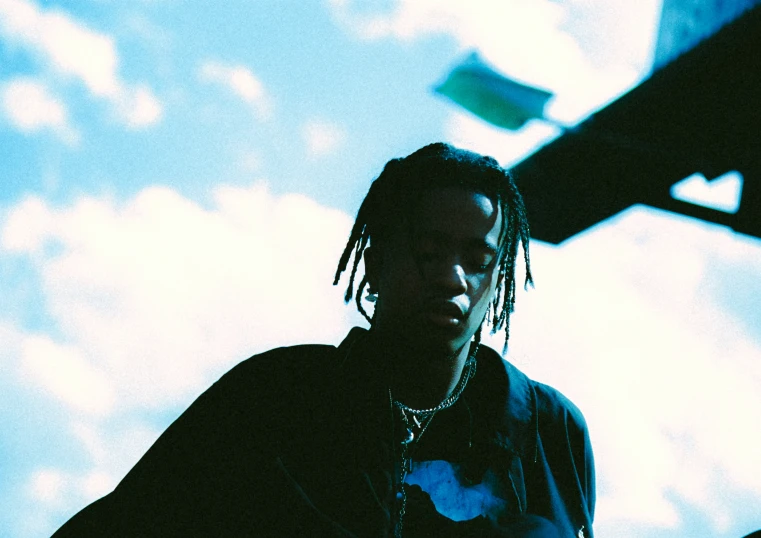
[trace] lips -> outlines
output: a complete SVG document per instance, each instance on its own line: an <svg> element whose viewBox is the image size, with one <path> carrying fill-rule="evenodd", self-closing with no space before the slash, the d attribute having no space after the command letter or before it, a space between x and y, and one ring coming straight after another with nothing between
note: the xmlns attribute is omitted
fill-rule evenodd
<svg viewBox="0 0 761 538"><path fill-rule="evenodd" d="M446 328L454 328L459 326L465 318L464 310L457 303L450 301L429 303L424 310L424 315L429 321L438 326Z"/></svg>

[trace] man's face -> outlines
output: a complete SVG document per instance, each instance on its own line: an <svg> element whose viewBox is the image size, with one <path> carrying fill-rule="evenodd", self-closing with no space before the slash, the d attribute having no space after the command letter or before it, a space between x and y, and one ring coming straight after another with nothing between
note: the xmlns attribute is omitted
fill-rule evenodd
<svg viewBox="0 0 761 538"><path fill-rule="evenodd" d="M429 191L423 195L410 220L409 230L399 229L366 259L369 281L378 294L373 327L378 334L414 349L424 345L427 350L450 355L459 351L469 342L481 324L498 284L498 254L502 216L498 206L489 197L464 187L447 187Z"/></svg>

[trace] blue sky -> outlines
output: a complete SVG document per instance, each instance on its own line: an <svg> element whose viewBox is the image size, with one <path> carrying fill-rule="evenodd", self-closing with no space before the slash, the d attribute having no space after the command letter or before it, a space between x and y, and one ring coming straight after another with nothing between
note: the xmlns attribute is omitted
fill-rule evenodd
<svg viewBox="0 0 761 538"><path fill-rule="evenodd" d="M0 534L18 537L47 535L83 506L111 489L162 431L202 391L239 360L273 346L301 342L338 342L351 325L363 322L330 283L358 203L385 162L437 139L491 154L508 166L557 133L554 127L534 121L517 133L497 131L451 106L430 89L473 48L505 74L556 92L548 114L571 124L639 82L649 72L659 1L587 0L428 1L229 1L208 5L175 0L51 2L0 0L0 417L4 428L0 438ZM761 243L725 229L637 206L556 247L532 243L536 288L518 296L509 358L531 375L558 387L580 405L588 418L598 462L597 528L599 536L738 536L760 527L761 474L756 447L760 445L761 399L756 389L761 383Z"/></svg>

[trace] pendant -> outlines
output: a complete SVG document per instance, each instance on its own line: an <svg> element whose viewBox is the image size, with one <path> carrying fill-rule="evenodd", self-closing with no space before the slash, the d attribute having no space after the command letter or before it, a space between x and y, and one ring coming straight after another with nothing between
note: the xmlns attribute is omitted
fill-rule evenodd
<svg viewBox="0 0 761 538"><path fill-rule="evenodd" d="M408 428L407 433L405 439L402 440L402 444L407 445L408 445L413 442L415 438L414 434L412 430Z"/></svg>

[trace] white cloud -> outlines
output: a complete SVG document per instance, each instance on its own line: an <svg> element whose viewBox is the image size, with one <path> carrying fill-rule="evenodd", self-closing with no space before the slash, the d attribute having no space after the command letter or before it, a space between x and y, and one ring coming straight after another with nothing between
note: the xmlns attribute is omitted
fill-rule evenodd
<svg viewBox="0 0 761 538"><path fill-rule="evenodd" d="M163 112L162 105L158 99L146 85L140 85L134 88L124 90L118 101L118 110L119 114L130 128L137 129L147 127L156 123L161 119Z"/></svg>
<svg viewBox="0 0 761 538"><path fill-rule="evenodd" d="M547 106L547 116L562 124L573 124L635 84L649 72L659 1L629 2L622 0L575 0L564 2L549 0L475 0L467 2L456 0L396 0L387 10L363 11L359 2L352 0L331 0L326 3L338 25L362 39L395 39L407 41L438 34L450 35L457 43L464 58L466 51L477 48L485 60L500 72L521 82L551 90L556 95ZM464 122L456 111L447 128L450 137L466 147L481 147L487 138L494 138L487 146L496 146L499 138L511 149L491 151L506 161L513 161L518 147L534 147L538 140L545 143L555 132L554 128L530 126L514 134L484 124L483 129L466 128L464 133L452 133L453 125L458 129ZM544 131L544 138L536 136Z"/></svg>
<svg viewBox="0 0 761 538"><path fill-rule="evenodd" d="M314 157L320 157L336 153L344 144L346 140L346 133L343 127L335 123L317 120L312 120L305 123L302 128L302 136L306 145L308 155Z"/></svg>
<svg viewBox="0 0 761 538"><path fill-rule="evenodd" d="M110 412L114 402L114 390L105 375L83 356L81 351L75 347L58 344L45 336L27 336L22 344L22 365L23 373L29 376L39 386L75 409L89 413L104 415Z"/></svg>
<svg viewBox="0 0 761 538"><path fill-rule="evenodd" d="M246 148L247 149L242 149L237 152L238 157L237 162L240 169L247 173L252 173L262 169L263 160L262 156L259 152Z"/></svg>
<svg viewBox="0 0 761 538"><path fill-rule="evenodd" d="M35 501L47 504L59 504L63 499L62 493L64 489L64 485L66 478L65 474L59 470L46 468L35 471L32 475L29 481L28 491Z"/></svg>
<svg viewBox="0 0 761 538"><path fill-rule="evenodd" d="M89 465L83 470L50 469L47 461L28 476L27 491L39 506L29 534L49 534L64 513L68 515L112 489L161 433L144 416L143 411L179 412L226 370L249 355L280 345L314 342L338 343L358 315L342 301L343 287L331 287L335 267L351 225L351 217L299 195L274 196L263 183L248 188L220 187L214 191L212 207L206 209L167 188L148 188L121 205L107 199L85 198L59 209L38 198L30 198L11 208L0 226L0 251L6 256L27 256L41 280L41 290L53 328L45 335L28 333L0 320L0 373L20 383L19 389L60 403L69 410L71 438L81 446Z"/></svg>
<svg viewBox="0 0 761 538"><path fill-rule="evenodd" d="M662 0L647 0L635 3L624 0L568 0L567 17L563 26L574 38L590 61L601 69L615 65L628 65L638 70L644 63L649 65L653 53L655 37L661 9Z"/></svg>
<svg viewBox="0 0 761 538"><path fill-rule="evenodd" d="M13 126L25 133L33 133L45 130L51 130L69 144L76 144L79 139L79 134L70 124L66 107L59 99L55 97L45 83L29 78L17 78L0 86L0 99L5 115Z"/></svg>
<svg viewBox="0 0 761 538"><path fill-rule="evenodd" d="M133 417L127 420L103 421L99 423L73 421L69 428L71 439L82 448L82 454L76 456L87 463L84 468L78 466L76 470L52 467L45 463L33 469L26 477L24 491L31 501L32 509L23 510L19 516L20 524L13 536L49 536L67 519L87 505L111 491L157 439L161 432L145 426Z"/></svg>
<svg viewBox="0 0 761 538"><path fill-rule="evenodd" d="M486 155L494 157L503 166L509 167L518 161L534 148L539 146L549 137L557 134L558 128L539 122L531 122L518 133L494 128L473 116L465 113L456 112L451 114L444 127L447 141L458 147L465 148Z"/></svg>
<svg viewBox="0 0 761 538"><path fill-rule="evenodd" d="M34 2L27 0L0 0L0 34L32 51L54 72L79 80L93 96L104 99L112 105L121 119L130 127L144 127L155 123L161 119L161 105L150 89L145 86L134 87L124 82L118 74L119 57L112 37L92 30L62 11L43 10Z"/></svg>
<svg viewBox="0 0 761 538"><path fill-rule="evenodd" d="M493 64L507 74L537 85L548 87L562 94L571 93L571 100L585 98L592 89L597 102L610 97L609 91L621 90L631 84L649 68L650 54L659 4L657 0L636 3L604 0L578 0L560 3L548 0L508 0L501 2L475 0L466 3L455 0L397 0L389 10L363 13L352 0L327 2L339 25L358 36L367 39L391 38L410 40L434 34L447 34L452 36L463 50L477 48ZM592 55L601 47L606 50L605 61L593 61Z"/></svg>
<svg viewBox="0 0 761 538"><path fill-rule="evenodd" d="M25 491L34 503L34 511L30 515L34 522L29 522L27 531L24 535L32 536L49 535L68 517L83 507L113 490L118 480L103 463L97 463L84 472L74 472L58 468L40 467L31 472L26 481ZM119 458L124 459L124 452L114 442L113 446L101 448L112 451ZM137 458L129 458L130 463L134 464ZM123 469L121 475L125 473L127 469ZM145 445L143 452L149 447ZM62 522L61 515L65 515Z"/></svg>
<svg viewBox="0 0 761 538"><path fill-rule="evenodd" d="M93 499L96 495L87 493L91 488L92 482L107 483L111 488L115 486L119 478L128 471L156 440L161 432L147 426L140 421L133 418L131 420L114 422L103 421L99 423L75 422L71 428L72 434L80 443L92 463L89 476L99 476L100 480L89 480L89 485L82 483L78 486L83 493Z"/></svg>
<svg viewBox="0 0 761 538"><path fill-rule="evenodd" d="M72 206L56 210L41 200L29 199L11 210L1 233L3 247L17 255L28 254L39 272L50 315L62 333L61 341L26 340L27 369L36 385L77 408L95 412L188 405L189 399L234 363L258 351L288 343L318 341L337 342L347 329L351 307L343 307L340 290L331 286L333 272L352 222L346 214L321 206L301 195L275 197L262 184L249 188L219 187L214 194L214 209L207 210L166 188L148 188L120 207L107 200L84 198Z"/></svg>
<svg viewBox="0 0 761 538"><path fill-rule="evenodd" d="M37 197L31 197L18 204L7 218L0 235L0 245L9 252L24 252L37 255L42 247L52 223L52 216L45 202Z"/></svg>
<svg viewBox="0 0 761 538"><path fill-rule="evenodd" d="M743 177L738 171L731 171L709 181L700 173L693 174L673 185L670 190L672 197L689 202L721 210L730 213L736 213L739 209L742 193Z"/></svg>
<svg viewBox="0 0 761 538"><path fill-rule="evenodd" d="M251 109L257 118L264 120L269 119L272 114L272 100L261 81L256 77L250 69L242 65L227 64L213 61L207 61L200 66L198 73L200 80L207 83L215 83L224 87L246 103Z"/></svg>
<svg viewBox="0 0 761 538"><path fill-rule="evenodd" d="M93 471L84 476L82 487L84 495L89 498L96 499L110 492L115 486L117 481L114 476L102 471Z"/></svg>

